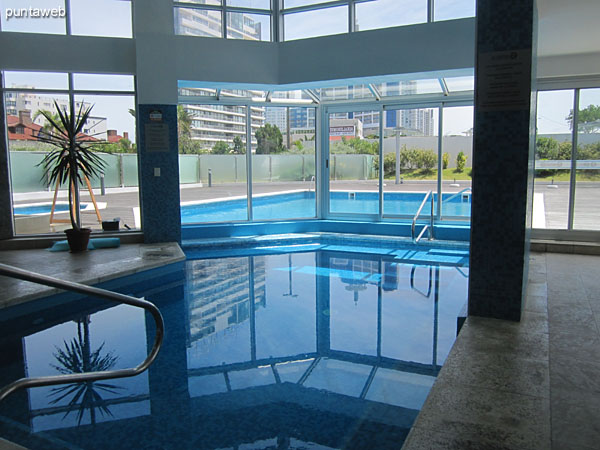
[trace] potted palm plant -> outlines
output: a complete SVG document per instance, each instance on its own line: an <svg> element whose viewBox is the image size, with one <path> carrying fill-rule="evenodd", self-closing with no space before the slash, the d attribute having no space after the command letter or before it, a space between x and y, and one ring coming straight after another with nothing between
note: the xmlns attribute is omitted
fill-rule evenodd
<svg viewBox="0 0 600 450"><path fill-rule="evenodd" d="M93 147L104 142L90 137L83 133L83 128L90 115L93 106L84 107L83 101L76 113L72 102L69 113L61 108L55 100L56 115L42 110L42 114L50 126L41 130L36 139L55 147L47 153L39 165L43 166L45 178L52 184L57 182L67 185L69 194L69 203L70 219L72 228L65 231L71 252L79 252L87 250L91 228L81 228L79 185L83 183L84 179L99 175L104 167L104 161L93 151Z"/></svg>

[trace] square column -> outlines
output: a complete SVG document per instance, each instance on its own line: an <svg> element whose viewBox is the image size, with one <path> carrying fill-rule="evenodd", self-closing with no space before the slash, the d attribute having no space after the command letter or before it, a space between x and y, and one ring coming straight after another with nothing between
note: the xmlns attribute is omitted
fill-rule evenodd
<svg viewBox="0 0 600 450"><path fill-rule="evenodd" d="M536 108L535 75L537 20L536 0L478 0L477 15L476 71L472 209L469 293L469 315L520 321L528 269L528 255L533 189L533 170Z"/></svg>

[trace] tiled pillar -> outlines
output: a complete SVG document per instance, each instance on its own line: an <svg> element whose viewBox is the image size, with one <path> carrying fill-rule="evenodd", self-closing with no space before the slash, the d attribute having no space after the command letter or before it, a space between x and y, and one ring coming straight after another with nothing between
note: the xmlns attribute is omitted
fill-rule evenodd
<svg viewBox="0 0 600 450"><path fill-rule="evenodd" d="M181 232L178 153L177 128L177 105L141 104L138 107L139 145L139 171L141 203L141 216L145 242L149 243L164 242L181 242Z"/></svg>
<svg viewBox="0 0 600 450"><path fill-rule="evenodd" d="M9 159L8 142L6 134L6 121L4 116L5 112L4 103L4 97L0 94L0 212L0 239L7 239L12 237L13 231L13 225L11 213L12 209L11 200L10 180Z"/></svg>
<svg viewBox="0 0 600 450"><path fill-rule="evenodd" d="M527 257L531 224L530 214L533 191L533 159L535 120L535 73L537 21L535 0L478 0L477 19L475 113L473 166L473 190L469 295L469 315L520 321L524 292L523 286L527 276Z"/></svg>

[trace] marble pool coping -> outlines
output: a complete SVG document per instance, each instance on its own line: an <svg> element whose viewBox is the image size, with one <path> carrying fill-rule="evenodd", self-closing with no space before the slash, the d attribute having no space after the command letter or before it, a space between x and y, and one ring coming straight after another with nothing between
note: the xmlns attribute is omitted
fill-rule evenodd
<svg viewBox="0 0 600 450"><path fill-rule="evenodd" d="M74 254L67 252L49 252L43 249L9 250L0 251L0 263L65 280L89 285L93 285L114 279L177 262L185 260L186 256L176 242L152 244L125 244L117 248L101 249ZM0 290L3 294L0 300L0 309L18 305L30 301L60 292L58 289L12 278L5 276L0 276Z"/></svg>

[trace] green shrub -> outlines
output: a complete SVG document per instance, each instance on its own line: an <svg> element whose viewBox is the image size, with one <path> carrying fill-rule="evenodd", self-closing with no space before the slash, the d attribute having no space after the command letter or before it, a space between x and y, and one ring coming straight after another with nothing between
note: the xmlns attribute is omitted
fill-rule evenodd
<svg viewBox="0 0 600 450"><path fill-rule="evenodd" d="M442 167L444 170L448 168L450 156L448 152L444 152L442 156Z"/></svg>
<svg viewBox="0 0 600 450"><path fill-rule="evenodd" d="M461 150L457 155L456 160L456 171L459 172L463 172L465 168L467 157Z"/></svg>

